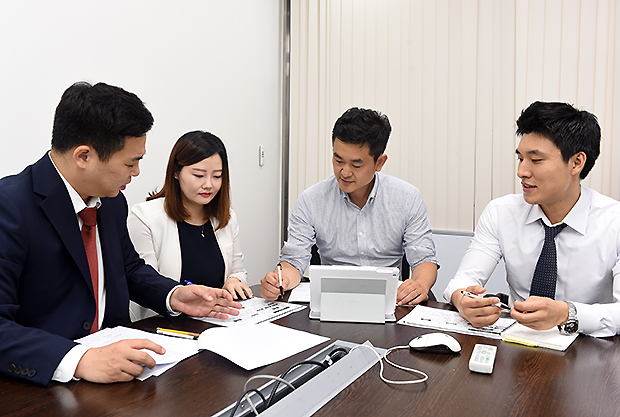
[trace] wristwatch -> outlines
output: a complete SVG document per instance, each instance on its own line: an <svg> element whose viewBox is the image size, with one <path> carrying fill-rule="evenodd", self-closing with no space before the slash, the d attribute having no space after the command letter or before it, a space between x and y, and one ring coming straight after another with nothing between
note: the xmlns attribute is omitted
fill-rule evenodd
<svg viewBox="0 0 620 417"><path fill-rule="evenodd" d="M567 321L559 325L558 326L559 330L562 335L569 335L573 334L577 332L579 328L579 323L577 317L577 312L576 308L572 302L566 301L569 311L569 316Z"/></svg>

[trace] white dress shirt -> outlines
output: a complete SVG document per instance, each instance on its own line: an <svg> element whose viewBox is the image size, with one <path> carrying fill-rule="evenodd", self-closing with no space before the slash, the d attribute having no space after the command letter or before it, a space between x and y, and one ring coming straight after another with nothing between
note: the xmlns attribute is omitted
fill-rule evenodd
<svg viewBox="0 0 620 417"><path fill-rule="evenodd" d="M576 306L580 332L599 337L612 336L620 331L620 269L620 202L582 186L580 198L562 222L568 226L555 238L557 253L557 271L556 300L573 301ZM545 231L539 219L549 226L553 226L539 206L528 204L521 195L512 194L490 201L481 216L472 241L455 276L449 283L443 295L449 302L454 291L474 285L480 285L484 287L500 259L505 258L507 280L510 290L511 305L516 300L522 301L528 298L534 270L543 246Z"/></svg>

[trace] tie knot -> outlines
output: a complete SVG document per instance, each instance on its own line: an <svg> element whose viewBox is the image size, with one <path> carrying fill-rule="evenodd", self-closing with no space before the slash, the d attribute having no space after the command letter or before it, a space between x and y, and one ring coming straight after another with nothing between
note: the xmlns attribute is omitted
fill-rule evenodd
<svg viewBox="0 0 620 417"><path fill-rule="evenodd" d="M96 226L97 210L95 207L89 207L91 208L86 208L79 212L78 214L82 220L85 226Z"/></svg>
<svg viewBox="0 0 620 417"><path fill-rule="evenodd" d="M545 229L545 238L548 239L554 240L559 233L567 226L565 223L563 223L559 225L551 227L552 226L548 226L543 222L541 221Z"/></svg>

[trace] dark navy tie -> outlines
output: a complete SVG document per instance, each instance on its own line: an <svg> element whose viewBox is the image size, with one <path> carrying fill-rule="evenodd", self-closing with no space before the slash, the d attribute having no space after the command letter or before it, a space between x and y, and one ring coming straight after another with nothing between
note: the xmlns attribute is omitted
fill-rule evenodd
<svg viewBox="0 0 620 417"><path fill-rule="evenodd" d="M549 227L540 220L545 229L545 239L542 250L535 269L530 290L530 296L539 296L554 299L555 295L557 276L557 255L555 241L556 236L567 226L564 223L554 227Z"/></svg>

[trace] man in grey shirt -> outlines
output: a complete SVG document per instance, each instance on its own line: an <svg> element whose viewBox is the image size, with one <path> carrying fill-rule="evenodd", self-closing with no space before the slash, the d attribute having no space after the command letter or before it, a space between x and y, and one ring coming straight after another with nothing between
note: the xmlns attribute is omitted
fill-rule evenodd
<svg viewBox="0 0 620 417"><path fill-rule="evenodd" d="M281 251L280 261L282 268L282 286L284 290L296 287L311 258L311 246L317 245L323 265L345 265L400 267L404 253L412 269L411 277L400 286L397 295L397 304L416 304L427 299L429 291L436 279L438 266L425 203L419 190L411 184L380 172L388 157L384 153L391 130L388 117L373 110L350 108L336 121L332 134L334 176L318 183L304 191L298 199L291 215L288 231L288 239ZM267 273L261 282L261 296L271 301L280 295L279 277L277 271Z"/></svg>

